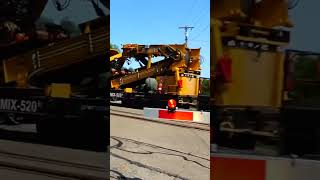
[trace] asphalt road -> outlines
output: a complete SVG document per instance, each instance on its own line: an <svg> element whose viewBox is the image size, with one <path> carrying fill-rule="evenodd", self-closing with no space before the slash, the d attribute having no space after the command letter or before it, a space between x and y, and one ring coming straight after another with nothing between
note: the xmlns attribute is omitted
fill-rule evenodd
<svg viewBox="0 0 320 180"><path fill-rule="evenodd" d="M110 122L110 132L111 136L110 141L110 173L111 179L162 180L194 179L195 180L210 180L210 150L209 131L205 131L196 129L174 126L168 124L164 124L139 120L132 118L114 115L111 115ZM131 112L136 110L125 109Z"/></svg>

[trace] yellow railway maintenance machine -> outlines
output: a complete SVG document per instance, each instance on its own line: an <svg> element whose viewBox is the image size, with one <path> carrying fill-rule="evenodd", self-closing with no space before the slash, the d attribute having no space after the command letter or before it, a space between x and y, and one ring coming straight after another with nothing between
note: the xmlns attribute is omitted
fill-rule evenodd
<svg viewBox="0 0 320 180"><path fill-rule="evenodd" d="M186 107L191 105L197 105L197 100L199 92L199 76L201 71L200 66L200 48L196 49L188 49L185 44L154 45L126 44L122 46L123 52L118 54L116 50L112 50L112 55L110 58L111 64L113 64L113 77L111 81L111 86L114 90L111 96L116 97L122 97L122 102L133 102L141 107L148 106L165 107L168 100L172 98L176 99L179 105ZM144 83L146 78L155 78L157 86L152 93L147 93L137 89L136 86ZM140 63L141 67L136 69L132 72L127 73L121 70L125 62L129 62L133 59ZM155 61L157 57L162 57L162 60Z"/></svg>
<svg viewBox="0 0 320 180"><path fill-rule="evenodd" d="M80 148L91 149L99 151L105 151L107 146L107 118L109 111L107 105L106 85L101 86L101 83L108 83L101 76L107 71L106 62L102 60L107 58L106 45L108 38L108 32L104 21L98 29L92 29L90 33L85 33L77 37L58 42L53 45L30 50L28 52L11 57L2 61L0 77L4 80L0 85L0 117L7 118L18 124L20 118L22 123L32 120L37 126L37 134L42 142L52 144L60 144ZM89 85L82 82L88 78L97 80L91 80ZM90 23L96 24L92 21Z"/></svg>
<svg viewBox="0 0 320 180"><path fill-rule="evenodd" d="M301 148L295 147L288 144L292 135L303 131L299 126L298 120L302 124L302 119L299 120L293 118L292 114L299 112L299 108L286 105L286 94L284 90L285 66L285 53L284 48L289 44L290 36L288 29L293 26L288 17L288 2L284 0L275 1L271 0L252 1L250 0L214 0L211 15L212 39L211 44L212 50L211 65L212 78L211 94L215 97L211 99L212 107L212 130L211 143L218 147L225 147L246 150L254 150L255 153L261 149L269 149L263 153L272 154L309 153ZM308 114L300 109L305 115ZM289 116L292 121L287 120ZM297 128L296 132L291 130ZM303 141L300 137L299 141Z"/></svg>
<svg viewBox="0 0 320 180"><path fill-rule="evenodd" d="M108 15L100 15L97 19L80 24L81 33L78 37L67 38L63 40L47 42L36 47L20 52L19 50L26 47L18 43L11 45L9 43L7 49L18 50L14 53L9 55L1 60L0 69L0 117L11 120L17 124L20 119L23 124L26 120L30 120L37 125L37 133L39 140L45 143L62 145L99 151L106 151L108 144L108 123L107 119L109 115L108 102L106 91L107 81L108 64L106 60L108 53L105 49L109 49L108 43L109 37L109 19ZM31 39L26 42L35 43L37 39ZM8 53L4 50L2 55Z"/></svg>

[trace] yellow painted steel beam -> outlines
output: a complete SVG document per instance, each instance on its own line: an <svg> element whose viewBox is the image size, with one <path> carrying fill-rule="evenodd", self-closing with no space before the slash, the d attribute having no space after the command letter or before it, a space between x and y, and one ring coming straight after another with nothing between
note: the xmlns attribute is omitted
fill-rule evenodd
<svg viewBox="0 0 320 180"><path fill-rule="evenodd" d="M150 68L152 63L152 56L150 55L148 55L148 59L147 68Z"/></svg>
<svg viewBox="0 0 320 180"><path fill-rule="evenodd" d="M199 82L200 84L199 79L200 78L196 78L196 83L195 87L196 85L195 90L195 95L198 95L199 91Z"/></svg>
<svg viewBox="0 0 320 180"><path fill-rule="evenodd" d="M273 97L274 95L273 99L276 101L273 103L275 107L280 107L282 104L282 95L284 83L283 84L284 76L284 67L285 55L282 53L277 53L275 59L280 61L280 63L275 63L275 84L273 92L274 92Z"/></svg>
<svg viewBox="0 0 320 180"><path fill-rule="evenodd" d="M114 55L110 57L110 61L113 61L117 59L122 58L122 54L120 53L115 55Z"/></svg>
<svg viewBox="0 0 320 180"><path fill-rule="evenodd" d="M179 82L177 81L181 80L180 75L180 69L178 68L176 68L175 73L176 82ZM179 94L180 96L182 89L178 88L177 88L177 94Z"/></svg>
<svg viewBox="0 0 320 180"><path fill-rule="evenodd" d="M201 70L200 61L200 48L196 49L191 49L190 52L190 57L189 70Z"/></svg>
<svg viewBox="0 0 320 180"><path fill-rule="evenodd" d="M221 26L221 22L218 20L213 19L212 23L212 27L213 33L212 31L213 38L212 47L213 51L212 52L213 58L211 62L211 67L214 67L214 64L216 64L218 59L223 56L223 50L221 36L220 28Z"/></svg>

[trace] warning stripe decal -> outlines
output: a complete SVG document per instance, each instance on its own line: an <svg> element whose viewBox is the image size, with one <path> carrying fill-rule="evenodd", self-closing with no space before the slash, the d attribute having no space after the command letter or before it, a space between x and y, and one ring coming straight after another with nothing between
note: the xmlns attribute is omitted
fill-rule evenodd
<svg viewBox="0 0 320 180"><path fill-rule="evenodd" d="M159 113L158 118L169 119L182 120L193 121L193 112L187 112L177 111L173 113L172 113L167 110L159 110Z"/></svg>

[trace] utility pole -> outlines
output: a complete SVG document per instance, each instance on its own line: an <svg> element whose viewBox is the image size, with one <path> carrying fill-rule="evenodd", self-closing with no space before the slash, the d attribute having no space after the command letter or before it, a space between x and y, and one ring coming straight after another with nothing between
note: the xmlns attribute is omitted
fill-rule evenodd
<svg viewBox="0 0 320 180"><path fill-rule="evenodd" d="M195 27L185 26L183 27L179 27L179 29L184 29L185 31L185 43L188 48L188 32L189 28L191 30Z"/></svg>

